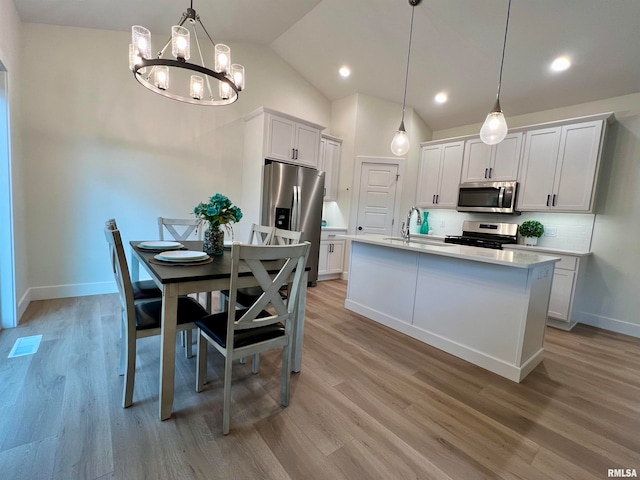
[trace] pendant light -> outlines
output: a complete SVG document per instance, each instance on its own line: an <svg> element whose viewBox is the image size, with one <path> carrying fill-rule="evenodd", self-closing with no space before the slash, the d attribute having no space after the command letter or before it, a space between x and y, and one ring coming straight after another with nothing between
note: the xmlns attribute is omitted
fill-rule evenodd
<svg viewBox="0 0 640 480"><path fill-rule="evenodd" d="M509 0L503 46L501 63L500 68L498 88L496 101L492 110L487 116L485 121L480 130L480 137L483 142L488 145L494 145L500 143L506 136L508 129L506 121L500 105L500 94L502 75L508 28L511 4L511 0Z"/></svg>
<svg viewBox="0 0 640 480"><path fill-rule="evenodd" d="M410 142L404 126L404 119L406 100L406 96L408 77L412 35L414 12L414 7L419 4L421 0L408 0L412 8L408 51L404 90L402 113L402 119L398 130L394 136L391 145L391 150L394 155L399 156L404 156L408 151L410 147Z"/></svg>

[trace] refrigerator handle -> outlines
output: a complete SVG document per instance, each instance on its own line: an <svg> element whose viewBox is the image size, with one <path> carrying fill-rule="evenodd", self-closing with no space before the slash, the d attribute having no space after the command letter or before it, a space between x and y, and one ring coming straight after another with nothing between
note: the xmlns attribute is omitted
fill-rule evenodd
<svg viewBox="0 0 640 480"><path fill-rule="evenodd" d="M299 187L294 185L293 190L293 205L291 219L291 229L297 232L299 221Z"/></svg>

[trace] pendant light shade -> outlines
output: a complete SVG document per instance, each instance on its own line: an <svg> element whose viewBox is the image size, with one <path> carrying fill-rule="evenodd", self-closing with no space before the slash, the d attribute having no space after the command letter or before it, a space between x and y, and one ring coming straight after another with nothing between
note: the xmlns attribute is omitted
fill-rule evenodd
<svg viewBox="0 0 640 480"><path fill-rule="evenodd" d="M480 130L480 137L483 143L490 145L494 145L499 143L506 137L508 130L506 120L502 111L500 108L499 100L497 100L493 110L488 114L485 121Z"/></svg>
<svg viewBox="0 0 640 480"><path fill-rule="evenodd" d="M402 122L391 143L391 150L394 155L399 156L404 156L408 151L410 147L410 141L408 135L405 130L403 121Z"/></svg>
<svg viewBox="0 0 640 480"><path fill-rule="evenodd" d="M484 123L481 128L480 133L480 138L482 142L488 145L494 145L499 143L506 137L508 130L508 126L500 105L500 96L502 76L509 20L511 4L511 0L509 0L503 46L499 77L498 90L495 103L493 108L487 116Z"/></svg>
<svg viewBox="0 0 640 480"><path fill-rule="evenodd" d="M404 118L406 102L406 97L408 77L412 35L414 12L414 7L419 4L421 0L408 0L410 5L412 6L409 41L405 79L402 113L402 119L399 127L392 140L390 147L393 154L397 156L404 156L409 151L410 145L409 138L404 126Z"/></svg>

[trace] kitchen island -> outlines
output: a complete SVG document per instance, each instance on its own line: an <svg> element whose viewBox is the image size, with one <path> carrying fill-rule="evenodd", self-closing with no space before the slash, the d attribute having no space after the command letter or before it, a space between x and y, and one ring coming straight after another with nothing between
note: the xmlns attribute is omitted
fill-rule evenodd
<svg viewBox="0 0 640 480"><path fill-rule="evenodd" d="M410 242L377 235L343 236L351 242L351 249L346 308L518 383L539 364L543 355L543 344L554 266L559 258L525 251L496 250L435 242L424 243Z"/></svg>

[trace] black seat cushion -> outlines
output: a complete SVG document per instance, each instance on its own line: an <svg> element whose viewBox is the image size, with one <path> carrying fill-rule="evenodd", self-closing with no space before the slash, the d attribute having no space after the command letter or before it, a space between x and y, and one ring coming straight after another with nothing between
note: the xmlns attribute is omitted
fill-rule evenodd
<svg viewBox="0 0 640 480"><path fill-rule="evenodd" d="M135 304L136 318L136 329L141 330L161 327L162 300L147 300L138 302ZM208 313L195 299L185 296L178 297L177 319L177 323L182 324L194 322L205 317Z"/></svg>
<svg viewBox="0 0 640 480"><path fill-rule="evenodd" d="M263 293L262 287L245 287L243 288L238 288L236 296L236 303L239 305L247 308L257 301L258 297ZM285 299L287 291L287 285L285 284L281 289L280 293L282 298ZM220 293L228 298L229 296L229 290L224 290L220 292Z"/></svg>
<svg viewBox="0 0 640 480"><path fill-rule="evenodd" d="M278 323L271 325L249 329L237 330L234 336L234 348L238 348L247 346L267 340L283 336L285 335L285 325ZM227 322L227 311L210 315L200 320L196 321L196 325L206 334L224 348L226 348ZM246 309L239 309L235 311L235 318L238 319L246 312ZM269 312L264 311L257 317L266 317L270 316Z"/></svg>
<svg viewBox="0 0 640 480"><path fill-rule="evenodd" d="M157 287L155 283L151 280L144 280L144 281L132 282L134 299L139 300L157 298L162 298L162 293Z"/></svg>

